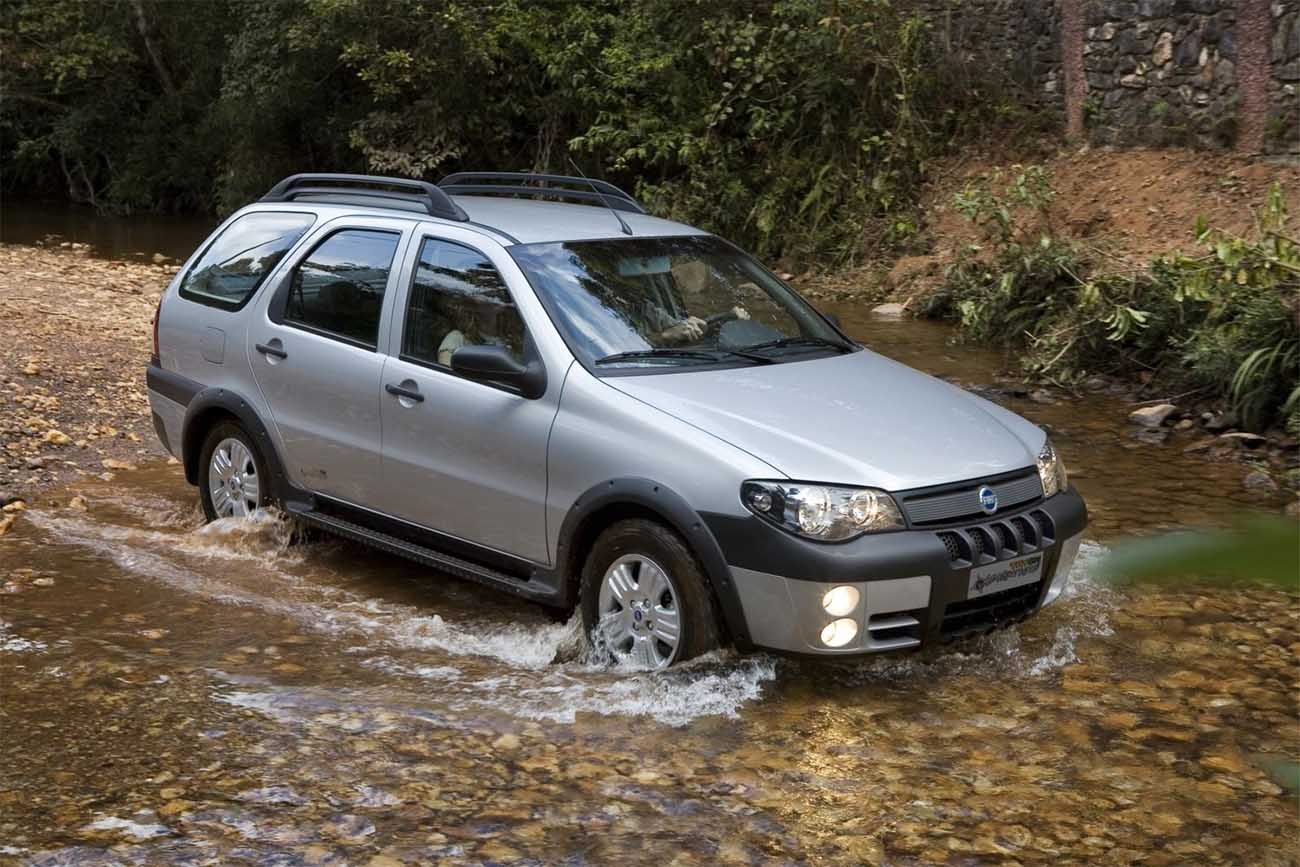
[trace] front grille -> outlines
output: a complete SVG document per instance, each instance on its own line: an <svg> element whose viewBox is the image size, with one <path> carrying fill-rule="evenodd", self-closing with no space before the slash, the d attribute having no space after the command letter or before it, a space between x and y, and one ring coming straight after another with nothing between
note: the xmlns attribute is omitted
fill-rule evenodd
<svg viewBox="0 0 1300 867"><path fill-rule="evenodd" d="M1029 512L979 525L940 531L935 534L945 545L952 569L961 569L1021 555L1046 548L1054 543L1055 531L1051 517L1040 508Z"/></svg>
<svg viewBox="0 0 1300 867"><path fill-rule="evenodd" d="M1024 505L1041 498L1043 493L1040 479L1036 469L1030 468L1007 477L997 477L990 481L977 480L943 488L937 491L932 488L909 494L905 491L899 495L903 511L914 526L924 526L981 517L984 513L980 506L978 491L986 485L994 491L1001 511Z"/></svg>
<svg viewBox="0 0 1300 867"><path fill-rule="evenodd" d="M947 604L941 626L941 637L946 641L981 632L986 632L1021 620L1031 612L1036 604L1041 590L1042 580L1034 584L996 592L989 595Z"/></svg>

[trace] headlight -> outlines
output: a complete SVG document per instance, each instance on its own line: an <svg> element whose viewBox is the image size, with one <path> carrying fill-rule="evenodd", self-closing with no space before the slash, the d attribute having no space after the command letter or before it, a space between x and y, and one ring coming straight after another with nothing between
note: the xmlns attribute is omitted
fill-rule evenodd
<svg viewBox="0 0 1300 867"><path fill-rule="evenodd" d="M1045 497L1050 497L1057 493L1065 490L1068 485L1067 471L1063 461L1048 438L1037 456L1037 467L1040 477Z"/></svg>
<svg viewBox="0 0 1300 867"><path fill-rule="evenodd" d="M747 481L742 485L741 499L751 511L794 533L821 541L843 541L866 533L903 529L905 522L893 498L886 492L869 488L857 488L770 481Z"/></svg>

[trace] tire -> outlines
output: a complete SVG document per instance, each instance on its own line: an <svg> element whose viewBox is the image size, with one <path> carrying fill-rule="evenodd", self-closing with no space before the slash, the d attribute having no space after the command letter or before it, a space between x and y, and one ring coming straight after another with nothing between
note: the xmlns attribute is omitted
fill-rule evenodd
<svg viewBox="0 0 1300 867"><path fill-rule="evenodd" d="M617 662L642 668L663 669L719 647L719 631L713 595L698 561L681 536L662 524L646 519L629 519L612 524L596 540L583 566L580 598L585 630L596 650ZM676 626L676 642L667 641Z"/></svg>
<svg viewBox="0 0 1300 867"><path fill-rule="evenodd" d="M229 517L245 517L257 509L264 508L270 503L269 485L270 477L264 460L247 432L237 422L227 421L217 425L210 430L200 451L199 488L203 510L208 521ZM224 470L214 464L214 456L220 453L224 458L224 464L231 469Z"/></svg>

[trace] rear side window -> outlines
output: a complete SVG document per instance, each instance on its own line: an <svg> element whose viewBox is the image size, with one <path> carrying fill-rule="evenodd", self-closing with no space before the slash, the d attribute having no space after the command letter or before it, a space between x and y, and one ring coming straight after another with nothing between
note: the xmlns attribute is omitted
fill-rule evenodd
<svg viewBox="0 0 1300 867"><path fill-rule="evenodd" d="M236 219L213 241L183 279L179 291L180 295L189 300L229 310L238 310L248 301L290 248L302 237L315 220L314 215L302 213L254 212Z"/></svg>
<svg viewBox="0 0 1300 867"><path fill-rule="evenodd" d="M382 304L392 264L401 233L356 229L337 231L324 240L298 265L293 274L283 317L285 321L370 349L376 348Z"/></svg>
<svg viewBox="0 0 1300 867"><path fill-rule="evenodd" d="M467 246L432 238L424 241L415 273L404 327L402 357L422 363L449 366L451 356L457 348L467 345L495 345L504 347L520 362L523 358L524 328L522 320L500 274L483 254Z"/></svg>

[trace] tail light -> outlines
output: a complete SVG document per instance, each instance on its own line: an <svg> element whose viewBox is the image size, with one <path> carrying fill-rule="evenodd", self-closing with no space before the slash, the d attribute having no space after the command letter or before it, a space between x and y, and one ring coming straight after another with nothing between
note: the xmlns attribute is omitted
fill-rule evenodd
<svg viewBox="0 0 1300 867"><path fill-rule="evenodd" d="M152 323L152 356L151 361L156 366L160 365L159 334L159 322L162 300L161 296L154 313Z"/></svg>

